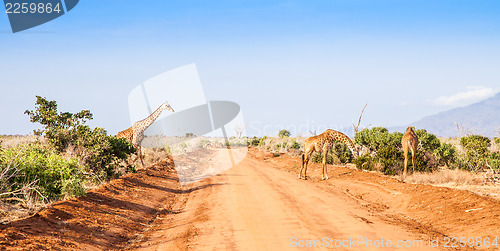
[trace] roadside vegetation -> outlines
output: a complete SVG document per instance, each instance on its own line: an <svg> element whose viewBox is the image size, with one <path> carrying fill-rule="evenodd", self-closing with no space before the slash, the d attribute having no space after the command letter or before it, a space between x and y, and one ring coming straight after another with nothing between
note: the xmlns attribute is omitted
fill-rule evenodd
<svg viewBox="0 0 500 251"><path fill-rule="evenodd" d="M487 175L496 172L500 172L500 138L490 139L480 135L468 135L458 139L441 139L423 129L414 129L420 141L415 158L415 177L407 181L431 184L443 182L448 183L455 178L458 184L469 184L474 177L478 177L479 173ZM401 143L403 132L389 132L387 128L379 127L360 130L356 133L353 142L364 147L364 153L359 157L355 159L349 149L342 143L337 143L327 156L327 164L335 164L354 163L359 170L377 171L387 175L401 175L404 165L404 156ZM276 137L253 137L248 140L248 145L272 152L277 156L281 153L287 153L301 156L303 143L308 137L292 137L289 131L281 130ZM322 155L315 152L310 161L318 163L322 163ZM408 168L412 171L411 152L409 156ZM466 173L470 174L468 178L464 177Z"/></svg>
<svg viewBox="0 0 500 251"><path fill-rule="evenodd" d="M125 160L136 150L125 140L111 136L101 127L92 128L85 124L92 119L92 113L88 110L84 110L77 113L59 112L56 101L51 101L37 95L34 109L25 111L31 122L38 124L43 128L34 131L34 136L17 137L13 136L0 136L0 199L4 208L15 204L32 211L47 203L67 198L83 195L87 187L93 187L103 182L122 175L125 173L134 171L133 166L126 164Z"/></svg>

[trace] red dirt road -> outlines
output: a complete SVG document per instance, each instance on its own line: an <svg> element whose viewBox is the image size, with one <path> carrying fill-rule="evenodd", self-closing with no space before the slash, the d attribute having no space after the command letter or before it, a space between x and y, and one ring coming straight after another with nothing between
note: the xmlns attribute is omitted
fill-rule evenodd
<svg viewBox="0 0 500 251"><path fill-rule="evenodd" d="M356 239L356 244L361 248L365 246L357 243L357 237L373 241L392 240L395 244L396 240L421 240L424 236L409 231L402 227L389 224L361 207L356 201L342 194L334 194L306 181L297 180L296 175L272 168L253 158L249 158L225 173L201 182L210 189L201 189L189 194L186 203L176 204L183 213L167 217L157 222L149 241L141 244L140 250L166 250L183 249L187 246L202 250L277 250L294 249L298 246L306 245L306 240L317 239L327 237L345 241L345 246L349 238ZM321 245L333 245L329 240Z"/></svg>
<svg viewBox="0 0 500 251"><path fill-rule="evenodd" d="M286 156L276 158L252 148L249 155L235 167L217 176L183 187L178 186L170 161L150 168L141 173L129 175L114 181L80 198L56 203L33 217L0 227L0 247L8 249L88 249L179 250L294 250L301 246L312 245L334 247L338 249L377 249L390 250L411 247L420 250L428 249L428 240L438 240L439 249L445 249L446 238L457 237L488 238L492 248L493 240L500 235L500 203L496 200L465 191L421 185L407 184L379 174L364 172L345 167L329 167L330 180L320 181L319 165L313 164L308 172L311 178L306 181L297 179L299 159ZM224 148L200 155L217 160ZM449 240L447 245L452 246L454 241Z"/></svg>

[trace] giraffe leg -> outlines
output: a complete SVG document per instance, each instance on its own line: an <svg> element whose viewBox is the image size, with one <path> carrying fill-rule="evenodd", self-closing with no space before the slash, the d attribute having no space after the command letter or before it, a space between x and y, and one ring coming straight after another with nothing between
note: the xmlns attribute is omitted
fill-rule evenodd
<svg viewBox="0 0 500 251"><path fill-rule="evenodd" d="M412 161L412 173L416 172L415 171L415 165L414 160L415 162L415 152L413 148L411 149Z"/></svg>
<svg viewBox="0 0 500 251"><path fill-rule="evenodd" d="M310 152L305 152L303 156L302 167L299 174L299 179L303 178L302 177L302 171L304 171L304 180L308 179L306 177L306 172L308 163L310 156Z"/></svg>
<svg viewBox="0 0 500 251"><path fill-rule="evenodd" d="M305 157L306 153L305 153L303 154L302 155L302 163L300 171L298 177L300 180L302 177L302 170L304 169L304 165L306 156Z"/></svg>
<svg viewBox="0 0 500 251"><path fill-rule="evenodd" d="M139 157L141 161L142 166L144 169L144 164L142 154L141 148L139 145L138 154L139 152Z"/></svg>
<svg viewBox="0 0 500 251"><path fill-rule="evenodd" d="M404 148L404 158L405 156L404 165L404 169L403 176L406 177L407 170L408 154L408 149L406 148Z"/></svg>
<svg viewBox="0 0 500 251"><path fill-rule="evenodd" d="M135 165L136 162L139 157L140 152L139 148L140 150L139 146L138 146L134 144L134 148L136 149L135 154L136 155L134 159L132 161L132 165Z"/></svg>
<svg viewBox="0 0 500 251"><path fill-rule="evenodd" d="M324 180L328 179L326 167L327 157L328 149L324 149L323 152L323 158L322 165L323 163L322 174L322 180Z"/></svg>
<svg viewBox="0 0 500 251"><path fill-rule="evenodd" d="M306 180L307 180L307 176L306 174L308 166L309 158L310 160L311 153L307 153L305 157L304 164L304 175L303 179Z"/></svg>
<svg viewBox="0 0 500 251"><path fill-rule="evenodd" d="M136 164L135 163L139 157L137 150L135 154L136 154L136 155L132 162L132 164Z"/></svg>
<svg viewBox="0 0 500 251"><path fill-rule="evenodd" d="M307 168L307 163L305 163L304 170L304 174L303 179L306 180L307 180L306 172Z"/></svg>

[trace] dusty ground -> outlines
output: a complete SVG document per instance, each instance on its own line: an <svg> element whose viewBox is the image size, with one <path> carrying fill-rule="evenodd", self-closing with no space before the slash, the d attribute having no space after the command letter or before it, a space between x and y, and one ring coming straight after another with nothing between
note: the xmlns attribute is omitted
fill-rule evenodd
<svg viewBox="0 0 500 251"><path fill-rule="evenodd" d="M223 249L238 250L281 250L309 244L328 245L343 244L351 249L364 249L371 246L393 244L423 245L419 250L428 249L428 240L439 240L440 249L444 248L445 238L458 237L490 238L490 244L496 237L500 237L500 201L466 191L434 186L409 184L379 174L359 171L348 167L329 167L329 180L320 182L320 165L312 164L308 173L310 179L306 181L297 179L299 159L285 155L274 158L271 154L252 149L247 158L233 168L217 176L182 187L177 182L171 161L165 161L140 173L126 176L91 192L87 196L57 203L29 218L0 227L0 247L4 249L91 249L178 250L194 249L205 250ZM202 155L217 159L222 149ZM394 248L378 247L389 251Z"/></svg>

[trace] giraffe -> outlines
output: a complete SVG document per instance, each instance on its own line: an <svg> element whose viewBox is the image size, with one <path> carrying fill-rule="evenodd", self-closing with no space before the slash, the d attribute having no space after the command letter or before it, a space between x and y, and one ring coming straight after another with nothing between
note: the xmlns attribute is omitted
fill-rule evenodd
<svg viewBox="0 0 500 251"><path fill-rule="evenodd" d="M405 135L402 137L402 141L401 141L403 149L405 159L404 162L404 169L403 176L406 176L407 171L408 157L408 151L411 150L413 173L415 169L415 162L414 164L415 157L415 153L416 153L419 142L417 135L414 132L411 126L409 126L406 131Z"/></svg>
<svg viewBox="0 0 500 251"><path fill-rule="evenodd" d="M304 170L304 180L308 179L306 176L307 166L308 162L311 156L314 151L323 153L323 159L322 180L325 180L329 178L327 174L326 166L327 154L333 146L334 142L339 141L343 141L357 158L359 155L359 148L355 146L349 137L342 133L331 129L327 129L326 131L319 135L310 137L305 141L304 146L304 153L302 156L302 166L299 175L299 179L303 178L302 177L302 170Z"/></svg>
<svg viewBox="0 0 500 251"><path fill-rule="evenodd" d="M141 152L141 144L144 137L144 132L159 116L165 109L169 111L174 112L173 108L166 102L161 104L157 109L146 118L140 121L135 122L132 126L125 130L118 132L116 136L118 138L125 138L129 143L133 144L137 151L138 156L135 158L134 163L139 157L144 168L144 164Z"/></svg>

